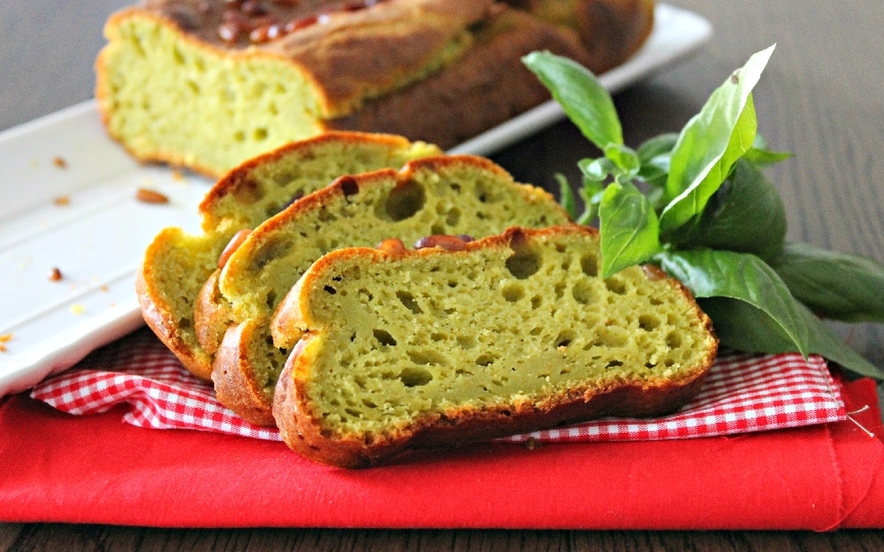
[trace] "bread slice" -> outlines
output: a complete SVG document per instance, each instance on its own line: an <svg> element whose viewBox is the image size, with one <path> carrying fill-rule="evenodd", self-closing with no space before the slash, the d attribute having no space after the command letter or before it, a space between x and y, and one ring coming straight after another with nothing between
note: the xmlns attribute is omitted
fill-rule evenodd
<svg viewBox="0 0 884 552"><path fill-rule="evenodd" d="M112 15L104 28L108 42L96 60L96 100L108 132L140 160L170 162L216 177L245 160L288 142L336 129L395 133L449 147L549 98L542 86L521 64L520 57L534 50L548 50L594 67L594 61L573 31L488 0L393 0L357 2L322 0L307 2L232 2L225 0L150 0Z"/></svg>
<svg viewBox="0 0 884 552"><path fill-rule="evenodd" d="M291 448L313 461L344 467L367 467L409 449L444 446L545 428L604 415L653 416L674 411L695 395L718 350L710 321L683 286L654 267L633 266L603 280L599 275L600 243L594 229L573 225L539 230L512 228L502 235L464 244L460 252L434 248L393 252L367 248L340 249L321 258L301 278L281 306L288 330L301 338L286 363L277 385L273 410L283 438Z"/></svg>
<svg viewBox="0 0 884 552"><path fill-rule="evenodd" d="M313 262L324 254L341 247L361 245L372 247L387 238L395 237L410 243L430 234L466 234L476 237L497 234L514 224L537 228L569 222L568 216L549 193L532 186L517 184L509 173L485 158L464 155L426 157L410 162L400 172L390 169L341 178L326 188L301 199L254 230L229 257L223 269L206 282L196 306L197 333L205 350L217 350L212 376L219 401L253 423L273 425L272 398L276 380L290 348L299 338L290 331L271 337L271 318L276 306Z"/></svg>
<svg viewBox="0 0 884 552"><path fill-rule="evenodd" d="M374 170L385 167L399 167L410 160L439 152L438 148L424 143L412 143L400 137L375 134L337 132L284 146L247 162L233 170L215 184L200 205L203 234L191 235L178 228L165 228L148 247L136 279L136 288L145 321L191 372L204 379L210 379L213 359L199 344L195 332L194 307L199 291L218 266L220 256L230 240L240 230L254 228L297 198L325 186L340 175Z"/></svg>

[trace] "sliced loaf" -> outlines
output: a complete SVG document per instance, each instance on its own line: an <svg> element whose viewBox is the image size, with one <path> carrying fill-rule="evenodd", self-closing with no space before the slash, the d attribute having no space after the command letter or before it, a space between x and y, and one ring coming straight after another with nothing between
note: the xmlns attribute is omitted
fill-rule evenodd
<svg viewBox="0 0 884 552"><path fill-rule="evenodd" d="M568 222L567 215L550 194L536 187L516 183L507 172L487 159L473 156L431 156L412 161L399 171L390 169L340 178L328 187L307 196L256 228L231 254L221 270L207 280L196 306L197 333L204 349L216 351L212 376L219 400L246 419L258 424L273 424L272 398L276 381L291 346L299 339L288 330L271 338L271 318L276 306L317 258L337 248L360 245L371 247L391 236L410 243L430 234L466 234L477 237L498 234L510 226L544 227Z"/></svg>
<svg viewBox="0 0 884 552"><path fill-rule="evenodd" d="M239 230L253 228L288 205L295 199L325 186L340 175L374 170L385 167L400 167L409 160L440 152L436 147L422 143L411 143L400 137L375 134L336 132L284 146L247 162L231 171L214 185L200 206L203 234L191 235L178 228L167 228L160 232L149 246L136 280L137 291L144 320L192 373L206 380L211 377L213 357L200 347L195 331L194 305L201 288L217 268L224 248Z"/></svg>
<svg viewBox="0 0 884 552"><path fill-rule="evenodd" d="M654 267L630 267L604 280L599 276L600 256L598 236L591 228L575 225L537 230L512 228L502 235L464 244L460 252L431 248L417 250L341 249L320 258L301 278L280 307L277 329L300 337L276 385L273 411L284 440L292 449L317 462L346 467L368 467L409 449L444 446L545 428L604 415L649 416L673 412L696 394L717 352L717 342L709 320L683 286Z"/></svg>

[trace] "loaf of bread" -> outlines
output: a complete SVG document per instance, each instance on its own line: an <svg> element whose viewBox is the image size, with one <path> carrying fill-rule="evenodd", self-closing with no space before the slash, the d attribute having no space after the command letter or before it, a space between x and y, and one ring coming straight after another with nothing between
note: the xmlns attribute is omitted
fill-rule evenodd
<svg viewBox="0 0 884 552"><path fill-rule="evenodd" d="M521 64L521 56L536 50L546 50L572 58L598 72L624 61L642 42L624 36L647 36L652 26L653 1L645 0L623 10L624 0L594 0L564 18L589 18L605 32L589 33L582 44L577 28L545 20L545 10L528 6L540 16L490 0L306 0L302 1L238 0L145 0L139 5L114 14L104 27L108 43L96 60L96 100L107 131L138 159L178 164L215 177L249 158L289 142L334 129L393 133L448 148L548 99L547 91Z"/></svg>
<svg viewBox="0 0 884 552"><path fill-rule="evenodd" d="M353 246L373 246L387 238L395 237L409 243L431 234L466 234L477 238L500 233L513 224L537 228L568 223L568 216L549 193L534 187L516 183L508 173L487 159L467 155L451 156L429 156L408 163L400 171L389 169L339 178L333 184L295 202L292 206L261 224L230 254L222 268L206 281L195 308L196 332L203 350L215 354L212 376L218 400L245 419L258 424L273 425L272 398L276 381L291 347L300 337L290 330L272 337L270 324L275 307L316 259L337 248Z"/></svg>
<svg viewBox="0 0 884 552"><path fill-rule="evenodd" d="M143 316L148 325L193 374L208 380L211 376L213 357L200 348L195 331L194 306L201 288L217 268L224 249L239 230L253 228L291 203L295 199L325 186L341 175L404 165L408 160L441 153L436 147L422 143L411 143L401 137L373 134L336 132L284 146L253 159L234 169L212 187L200 206L203 234L191 235L178 228L166 228L149 244L136 279L136 287Z"/></svg>
<svg viewBox="0 0 884 552"><path fill-rule="evenodd" d="M540 429L604 415L653 416L674 411L695 395L717 352L717 342L709 320L682 285L655 268L634 266L603 280L599 274L600 249L595 230L573 225L539 230L511 229L500 235L448 249L350 248L328 253L309 268L280 306L288 332L301 337L286 363L276 387L273 410L282 437L291 448L313 461L344 467L368 467L409 449L445 446Z"/></svg>

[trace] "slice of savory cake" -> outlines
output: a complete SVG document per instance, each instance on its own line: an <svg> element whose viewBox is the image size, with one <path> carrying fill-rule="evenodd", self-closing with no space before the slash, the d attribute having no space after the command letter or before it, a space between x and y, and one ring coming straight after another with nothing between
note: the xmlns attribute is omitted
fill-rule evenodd
<svg viewBox="0 0 884 552"><path fill-rule="evenodd" d="M277 383L273 411L284 440L292 449L315 461L345 467L366 467L408 449L442 446L536 430L604 415L649 416L673 412L695 395L718 350L710 321L683 286L654 267L632 266L604 280L599 276L600 246L594 229L573 225L539 230L512 228L502 235L451 247L413 250L357 248L339 250L322 257L304 274L280 307L276 329L300 337Z"/></svg>

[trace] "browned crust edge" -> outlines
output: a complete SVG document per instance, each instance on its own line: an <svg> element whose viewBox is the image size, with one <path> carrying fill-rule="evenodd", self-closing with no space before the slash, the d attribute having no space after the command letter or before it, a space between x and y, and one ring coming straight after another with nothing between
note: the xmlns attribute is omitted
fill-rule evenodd
<svg viewBox="0 0 884 552"><path fill-rule="evenodd" d="M255 329L254 325L247 322L229 327L215 356L215 366L211 374L217 398L221 403L247 421L260 426L272 426L276 423L272 413L272 404L261 388L258 387L252 374L252 370L246 345L250 340Z"/></svg>

